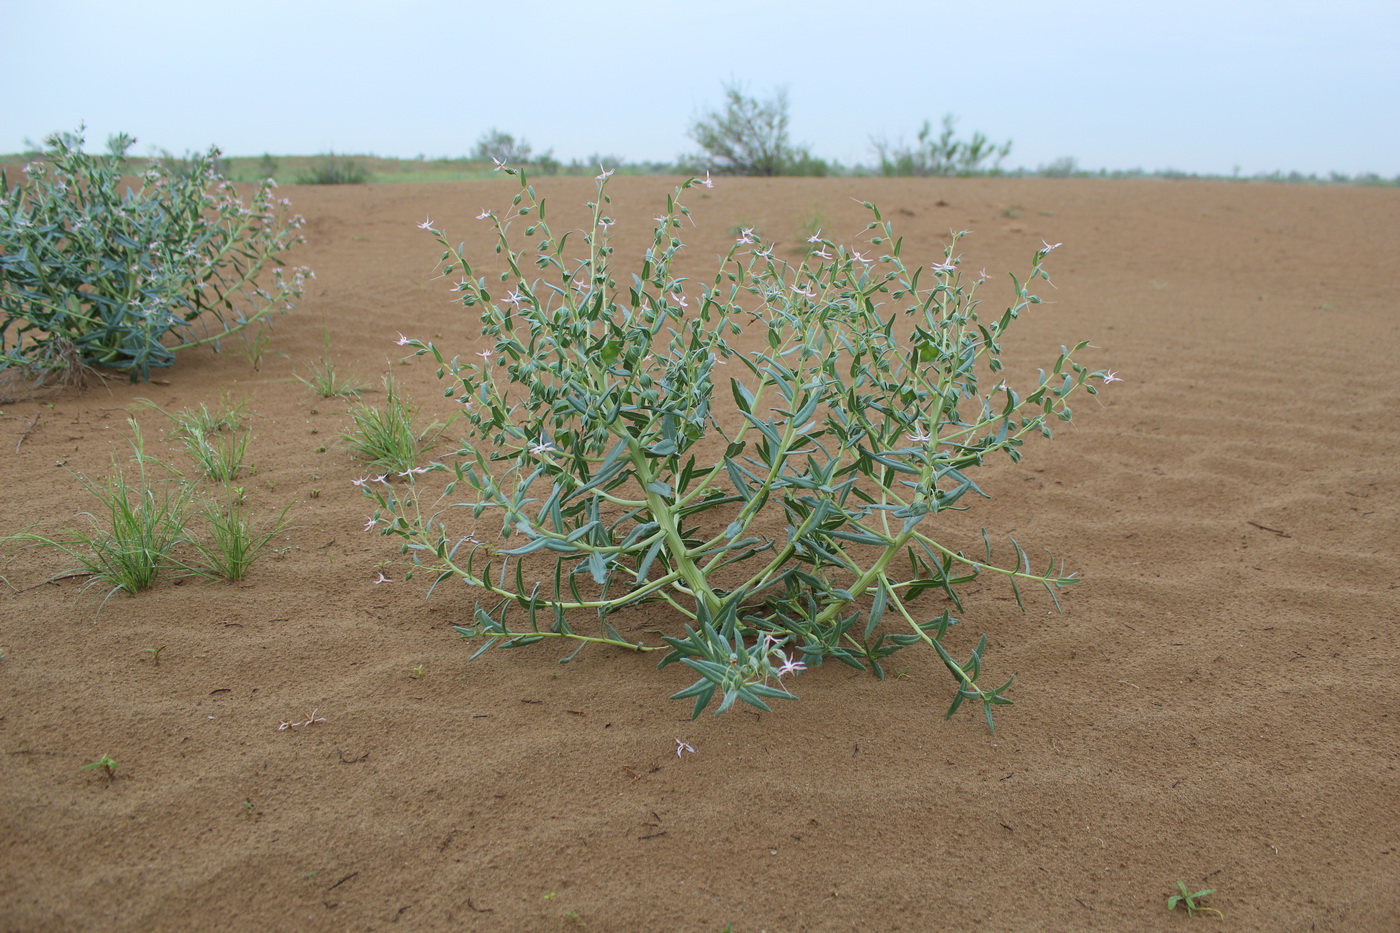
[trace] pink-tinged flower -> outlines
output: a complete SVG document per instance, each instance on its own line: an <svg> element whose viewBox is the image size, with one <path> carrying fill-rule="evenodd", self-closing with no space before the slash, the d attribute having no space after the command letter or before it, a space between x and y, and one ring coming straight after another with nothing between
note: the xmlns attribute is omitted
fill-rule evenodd
<svg viewBox="0 0 1400 933"><path fill-rule="evenodd" d="M1052 245L1043 240L1043 247L1042 253L1046 254L1063 245L1063 243L1057 243Z"/></svg>
<svg viewBox="0 0 1400 933"><path fill-rule="evenodd" d="M852 251L851 256L853 260L865 264L869 264L873 263L873 260L865 258L861 252L857 251Z"/></svg>
<svg viewBox="0 0 1400 933"><path fill-rule="evenodd" d="M426 473L430 470L426 467L412 467L404 471L399 472L395 475L406 478L410 478L414 475Z"/></svg>
<svg viewBox="0 0 1400 933"><path fill-rule="evenodd" d="M388 582L393 582L388 578L386 577L382 571L377 571L378 578L372 582L376 585Z"/></svg>
<svg viewBox="0 0 1400 933"><path fill-rule="evenodd" d="M688 752L692 754L697 754L696 748L690 744L676 738L677 748L677 754L678 758L682 757L684 752Z"/></svg>
<svg viewBox="0 0 1400 933"><path fill-rule="evenodd" d="M809 299L815 298L816 294L812 286L809 283L805 288L800 288L795 284L790 286L790 290L796 294Z"/></svg>
<svg viewBox="0 0 1400 933"><path fill-rule="evenodd" d="M493 171L499 171L507 166L506 162L493 156L492 159L494 166Z"/></svg>
<svg viewBox="0 0 1400 933"><path fill-rule="evenodd" d="M525 299L518 291L512 291L505 297L504 301L512 304L518 308Z"/></svg>
<svg viewBox="0 0 1400 933"><path fill-rule="evenodd" d="M379 521L379 518L371 517L364 526L363 530L367 532L371 531L375 528Z"/></svg>
<svg viewBox="0 0 1400 933"><path fill-rule="evenodd" d="M698 180L697 183L707 188L714 188L714 183L711 179L710 173L707 169L705 177L703 180Z"/></svg>
<svg viewBox="0 0 1400 933"><path fill-rule="evenodd" d="M1102 381L1106 384L1123 381L1118 375L1117 371L1108 370L1105 374Z"/></svg>
<svg viewBox="0 0 1400 933"><path fill-rule="evenodd" d="M915 432L906 435L911 442L916 443L926 443L932 440L931 435L924 429L920 429Z"/></svg>
<svg viewBox="0 0 1400 933"><path fill-rule="evenodd" d="M431 230L433 226L432 222L430 217L425 219L425 221L417 225L421 229L427 230Z"/></svg>
<svg viewBox="0 0 1400 933"><path fill-rule="evenodd" d="M677 294L673 296L676 303L682 308L688 308L688 299L683 295Z"/></svg>
<svg viewBox="0 0 1400 933"><path fill-rule="evenodd" d="M752 255L757 258L772 259L773 244L764 249L752 251Z"/></svg>
<svg viewBox="0 0 1400 933"><path fill-rule="evenodd" d="M615 170L608 170L602 171L599 175L595 177L595 180L604 181L615 173ZM600 170L602 167L600 164Z"/></svg>
<svg viewBox="0 0 1400 933"><path fill-rule="evenodd" d="M827 260L833 258L831 253L827 252L826 248L823 245L823 248L812 253L812 255L820 259Z"/></svg>
<svg viewBox="0 0 1400 933"><path fill-rule="evenodd" d="M956 263L952 262L946 262L942 263L936 262L931 264L932 271L939 273L950 273L956 271L957 267Z"/></svg>
<svg viewBox="0 0 1400 933"><path fill-rule="evenodd" d="M371 477L371 481L376 482L383 484L388 485L388 472L375 477Z"/></svg>
<svg viewBox="0 0 1400 933"><path fill-rule="evenodd" d="M557 452L558 448L551 443L545 440L542 436L540 441L529 449L531 453L538 456L546 453Z"/></svg>
<svg viewBox="0 0 1400 933"><path fill-rule="evenodd" d="M605 234L610 226L615 225L616 221L608 217L604 217L599 220L599 226L603 228Z"/></svg>
<svg viewBox="0 0 1400 933"><path fill-rule="evenodd" d="M487 350L481 351L475 354L483 358L484 364L488 364L490 358L495 351L489 349Z"/></svg>
<svg viewBox="0 0 1400 933"><path fill-rule="evenodd" d="M404 346L410 344L412 340L399 332L396 344L400 346Z"/></svg>
<svg viewBox="0 0 1400 933"><path fill-rule="evenodd" d="M493 216L492 212L488 209L483 209L477 216L476 214L476 219L480 220L491 219Z"/></svg>
<svg viewBox="0 0 1400 933"><path fill-rule="evenodd" d="M653 218L653 219L656 224L660 226L665 226L669 225L669 218L663 215L659 215Z"/></svg>
<svg viewBox="0 0 1400 933"><path fill-rule="evenodd" d="M822 239L821 236L821 231L819 228L814 234L807 239L807 242L812 243L820 243Z"/></svg>
<svg viewBox="0 0 1400 933"><path fill-rule="evenodd" d="M351 481L354 486L361 487L365 486L369 481L370 483L370 478L366 477L364 478L356 479Z"/></svg>
<svg viewBox="0 0 1400 933"><path fill-rule="evenodd" d="M741 228L740 236L736 241L737 243L746 244L751 244L755 242L752 235L754 232L753 228Z"/></svg>
<svg viewBox="0 0 1400 933"><path fill-rule="evenodd" d="M777 669L776 674L780 678L788 674L800 672L806 670L805 662L795 659L785 659L783 664Z"/></svg>

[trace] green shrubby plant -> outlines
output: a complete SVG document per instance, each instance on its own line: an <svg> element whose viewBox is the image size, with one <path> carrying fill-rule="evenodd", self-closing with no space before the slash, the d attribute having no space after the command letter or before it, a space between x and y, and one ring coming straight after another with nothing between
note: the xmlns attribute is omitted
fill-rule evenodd
<svg viewBox="0 0 1400 933"><path fill-rule="evenodd" d="M14 185L0 172L0 367L38 383L50 378L75 380L96 366L130 373L132 381L149 379L151 368L171 365L179 351L219 341L292 306L310 272L303 267L284 275L278 255L300 240L301 217L288 213L289 202L276 196L271 180L259 185L247 202L214 170L218 149L192 156L179 166L153 162L139 175L140 188L120 190L132 137L114 136L104 157L83 152L81 134L50 135L43 158L24 167L25 180Z"/></svg>
<svg viewBox="0 0 1400 933"><path fill-rule="evenodd" d="M916 643L933 649L954 679L950 715L966 700L982 706L988 726L1011 681L987 687L981 675L986 637L960 662L952 647L959 586L984 573L1005 578L1019 602L1024 583L1054 592L1077 579L1052 560L1038 570L1013 539L1006 564L994 560L989 542L971 554L943 542L937 517L986 495L970 474L996 453L1020 460L1024 441L1070 419L1069 397L1118 378L1112 372L1091 372L1072 358L1086 343L1062 351L1030 385L1012 385L1001 369L1002 340L1017 317L1040 300L1029 290L1053 246L1036 251L1026 279L1012 278L1014 301L1000 314L984 315L976 296L986 277L963 274L957 236L931 265L906 266L903 243L872 204L864 242L851 247L814 232L812 252L795 265L744 229L708 283L677 275L685 192L714 182L690 179L669 196L635 272L616 271L604 171L582 240L552 230L544 201L517 168L521 188L505 215L488 213L506 269L495 282L477 275L467 257L427 220L464 305L479 314L487 347L464 357L448 357L432 341L398 340L433 359L467 427L457 454L430 468L448 473L444 506L427 506L422 479L401 486L359 481L378 508L365 528L400 537L405 552L443 581L460 578L484 596L461 635L507 649L552 639L664 652L660 666L680 662L699 678L675 698L693 698L695 716L718 696L718 710L792 697L786 678L830 659L883 676L884 658ZM686 623L650 644L617 631L618 612L658 604ZM763 349L743 352L730 342L742 333ZM450 529L454 514L473 521L470 529ZM596 630L581 629L584 614L596 615ZM950 608L927 604L941 594Z"/></svg>

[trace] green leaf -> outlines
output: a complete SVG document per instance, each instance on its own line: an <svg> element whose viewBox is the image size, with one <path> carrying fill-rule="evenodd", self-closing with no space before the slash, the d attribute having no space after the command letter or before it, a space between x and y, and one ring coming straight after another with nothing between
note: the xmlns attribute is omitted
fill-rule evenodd
<svg viewBox="0 0 1400 933"><path fill-rule="evenodd" d="M747 387L736 379L731 378L731 386L735 400L743 414L751 414L756 401L755 397Z"/></svg>

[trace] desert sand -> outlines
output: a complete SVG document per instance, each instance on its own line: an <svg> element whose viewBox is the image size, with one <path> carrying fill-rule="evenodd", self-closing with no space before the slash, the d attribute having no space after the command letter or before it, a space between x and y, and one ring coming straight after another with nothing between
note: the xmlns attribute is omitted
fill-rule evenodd
<svg viewBox="0 0 1400 933"><path fill-rule="evenodd" d="M1080 361L1124 379L1076 405L1073 425L976 475L990 495L967 518L1036 552L1045 547L1082 575L1059 611L1031 593L1024 613L997 582L972 585L951 649L962 656L987 632L989 678L1018 677L993 737L971 709L944 722L951 680L930 650L898 654L885 681L830 663L790 681L801 701L690 721L690 702L664 699L694 678L651 657L592 646L566 666L548 644L481 657L450 628L470 617L471 591L404 580L395 542L362 531L370 506L350 481L366 472L339 440L349 403L319 398L294 378L321 357L327 332L337 361L372 387L390 370L429 414L450 406L426 360L400 364L399 331L464 355L486 346L470 311L455 303L424 218L466 245L486 275L501 271L479 211L509 206L512 181L281 190L307 218L307 242L287 258L317 273L296 311L278 319L258 371L242 353L194 351L146 386L111 382L0 405L1 534L74 525L91 504L72 473L103 477L136 416L155 451L178 460L165 420L139 399L168 410L245 397L254 416L247 495L263 511L293 503L291 529L237 586L168 576L138 596L84 597L59 553L6 546L0 597L0 928L7 930L724 930L1169 930L1189 925L1164 907L1177 882L1214 890L1202 929L1363 931L1400 930L1400 445L1393 366L1400 349L1400 190L1187 181L851 179L726 179L692 195L687 271L710 276L735 227L755 227L784 248L814 217L833 240L857 244L872 200L904 235L906 257L936 259L950 231L966 229L964 267L989 270L988 303L1002 302L1043 241L1063 243L1047 263L1055 285L1007 338L1010 372L1032 372L1066 343L1093 340ZM678 179L616 177L610 185L620 270L641 253L659 204ZM581 223L592 179L539 179L560 227ZM624 630L679 628L682 620L657 614L620 620ZM114 780L83 766L106 754L120 763Z"/></svg>

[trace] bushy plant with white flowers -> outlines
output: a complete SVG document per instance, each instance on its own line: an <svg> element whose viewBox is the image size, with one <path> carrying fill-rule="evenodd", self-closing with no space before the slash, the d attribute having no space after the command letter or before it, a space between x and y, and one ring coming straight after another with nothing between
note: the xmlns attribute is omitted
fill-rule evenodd
<svg viewBox="0 0 1400 933"><path fill-rule="evenodd" d="M311 272L302 267L285 274L278 255L300 240L301 218L289 212L290 203L276 195L271 179L258 186L247 202L215 171L218 149L195 155L179 170L154 161L139 175L139 188L121 190L127 152L136 140L123 134L111 138L106 156L84 153L81 134L50 135L44 155L24 168L25 180L14 185L0 172L0 367L28 379L80 379L87 370L101 368L128 372L132 380L148 380L152 368L172 365L177 352L218 341L291 306Z"/></svg>
<svg viewBox="0 0 1400 933"><path fill-rule="evenodd" d="M954 681L949 717L965 700L981 705L989 728L1011 682L986 687L982 678L985 636L959 661L952 645L959 586L984 573L1005 578L1019 601L1026 583L1054 592L1077 579L1053 560L1039 571L1013 539L1005 564L940 542L937 516L984 495L969 474L996 453L1019 460L1025 440L1071 418L1070 396L1118 379L1111 371L1090 372L1065 348L1033 386L1014 390L1001 375L1002 338L1018 316L1040 300L1029 291L1053 246L1036 251L1026 280L1012 278L1015 299L1000 315L983 316L975 296L986 278L963 275L956 236L933 264L908 268L901 241L874 206L859 250L815 233L802 262L787 262L750 230L742 230L710 283L676 276L685 191L712 181L688 179L668 199L637 271L616 276L605 171L578 247L550 229L545 204L520 170L505 168L522 186L509 211L478 218L493 224L506 269L496 284L476 275L469 259L427 220L422 225L442 244L444 267L493 344L471 358L448 357L434 343L400 336L399 343L434 359L468 429L459 451L431 468L451 473L440 507L427 505L424 481L364 483L377 508L370 527L402 539L403 550L442 581L458 578L483 593L463 636L507 649L548 640L665 652L659 666L684 663L699 679L673 697L693 699L696 716L718 696L718 710L792 697L791 677L831 659L882 676L885 657L919 643L934 649ZM618 632L618 612L647 604L666 606L678 624L654 643ZM469 531L449 529L452 515L466 512L478 523ZM741 352L732 342L740 333L764 346ZM512 249L513 227L531 245Z"/></svg>

